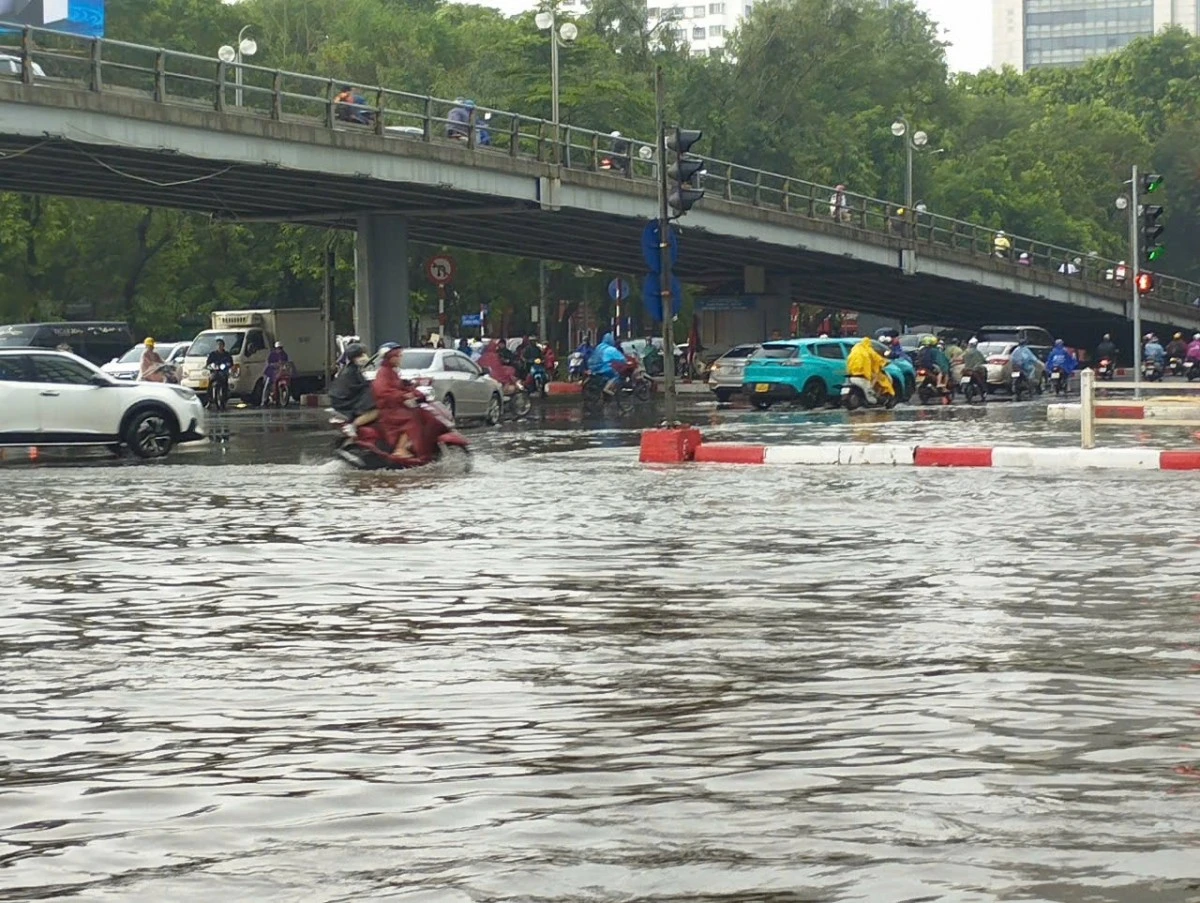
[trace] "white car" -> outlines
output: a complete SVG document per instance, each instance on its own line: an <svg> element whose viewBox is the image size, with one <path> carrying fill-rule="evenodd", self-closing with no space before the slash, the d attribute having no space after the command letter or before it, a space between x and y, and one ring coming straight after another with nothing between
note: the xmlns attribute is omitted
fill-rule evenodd
<svg viewBox="0 0 1200 903"><path fill-rule="evenodd" d="M203 439L204 408L192 390L171 384L116 380L75 354L35 348L0 348L0 446L39 446L100 445L116 449L127 448L140 458L164 457L175 444Z"/></svg>
<svg viewBox="0 0 1200 903"><path fill-rule="evenodd" d="M136 380L140 374L141 361L145 351L145 345L140 342L122 356L102 365L101 370L114 378L124 380ZM156 343L156 350L165 363L181 370L183 361L191 342Z"/></svg>
<svg viewBox="0 0 1200 903"><path fill-rule="evenodd" d="M400 376L414 383L430 397L442 402L457 419L484 419L490 426L499 423L502 410L502 387L476 363L461 353L452 349L408 348L402 350ZM378 353L364 369L364 378L374 380L382 354Z"/></svg>

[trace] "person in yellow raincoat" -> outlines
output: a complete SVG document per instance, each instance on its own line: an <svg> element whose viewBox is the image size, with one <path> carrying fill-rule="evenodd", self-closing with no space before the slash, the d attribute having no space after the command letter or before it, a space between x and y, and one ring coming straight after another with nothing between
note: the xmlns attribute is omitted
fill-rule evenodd
<svg viewBox="0 0 1200 903"><path fill-rule="evenodd" d="M891 379L885 371L886 359L874 349L872 341L869 337L865 337L851 349L847 362L847 376L863 378L871 382L877 394L885 396L894 396L895 392Z"/></svg>

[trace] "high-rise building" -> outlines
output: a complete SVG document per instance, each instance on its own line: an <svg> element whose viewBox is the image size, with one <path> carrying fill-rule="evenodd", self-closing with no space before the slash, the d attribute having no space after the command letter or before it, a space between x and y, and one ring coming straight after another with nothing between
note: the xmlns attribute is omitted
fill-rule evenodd
<svg viewBox="0 0 1200 903"><path fill-rule="evenodd" d="M993 0L993 67L1011 65L1022 71L1040 66L1074 66L1092 58L1119 50L1137 37L1152 35L1162 28L1177 24L1195 34L1200 16L1200 0Z"/></svg>
<svg viewBox="0 0 1200 903"><path fill-rule="evenodd" d="M718 0L714 2L679 2L675 0L648 0L647 16L649 26L653 28L665 22L664 28L672 28L677 44L688 44L693 55L706 55L715 50L722 49L728 36L733 32L742 18L750 13L754 0Z"/></svg>

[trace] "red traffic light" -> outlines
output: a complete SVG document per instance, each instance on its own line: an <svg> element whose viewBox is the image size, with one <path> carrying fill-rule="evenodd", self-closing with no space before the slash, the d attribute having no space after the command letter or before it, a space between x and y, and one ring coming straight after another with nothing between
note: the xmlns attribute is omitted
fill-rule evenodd
<svg viewBox="0 0 1200 903"><path fill-rule="evenodd" d="M1154 285L1154 279L1153 275L1147 272L1140 272L1137 278L1136 284L1139 294L1147 294L1153 291Z"/></svg>

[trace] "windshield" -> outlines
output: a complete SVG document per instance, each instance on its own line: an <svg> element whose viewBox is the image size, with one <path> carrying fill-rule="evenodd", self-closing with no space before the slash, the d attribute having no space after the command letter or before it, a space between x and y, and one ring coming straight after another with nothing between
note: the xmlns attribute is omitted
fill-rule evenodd
<svg viewBox="0 0 1200 903"><path fill-rule="evenodd" d="M400 370L425 370L430 368L434 362L435 350L411 349L401 351ZM368 369L379 369L383 353L378 353L367 366Z"/></svg>
<svg viewBox="0 0 1200 903"><path fill-rule="evenodd" d="M993 356L1000 356L1009 355L1014 346L1014 343L998 342L982 342L977 345L977 350L986 357Z"/></svg>
<svg viewBox="0 0 1200 903"><path fill-rule="evenodd" d="M734 347L724 355L722 359L737 359L750 357L757 348L752 345Z"/></svg>
<svg viewBox="0 0 1200 903"><path fill-rule="evenodd" d="M756 359L787 359L796 357L798 354L798 350L797 346L787 345L765 345L753 353L752 357Z"/></svg>
<svg viewBox="0 0 1200 903"><path fill-rule="evenodd" d="M119 359L119 363L129 364L132 363L140 363L142 357L144 353L145 348L143 344L139 344L128 351Z"/></svg>
<svg viewBox="0 0 1200 903"><path fill-rule="evenodd" d="M0 347L20 347L29 345L37 329L37 325L24 325L22 326L0 326Z"/></svg>
<svg viewBox="0 0 1200 903"><path fill-rule="evenodd" d="M227 351L232 355L238 355L241 351L245 333L238 331L215 331L202 333L194 340L188 351L188 357L202 357L207 358L210 353L216 350L216 341L221 340L225 341Z"/></svg>

